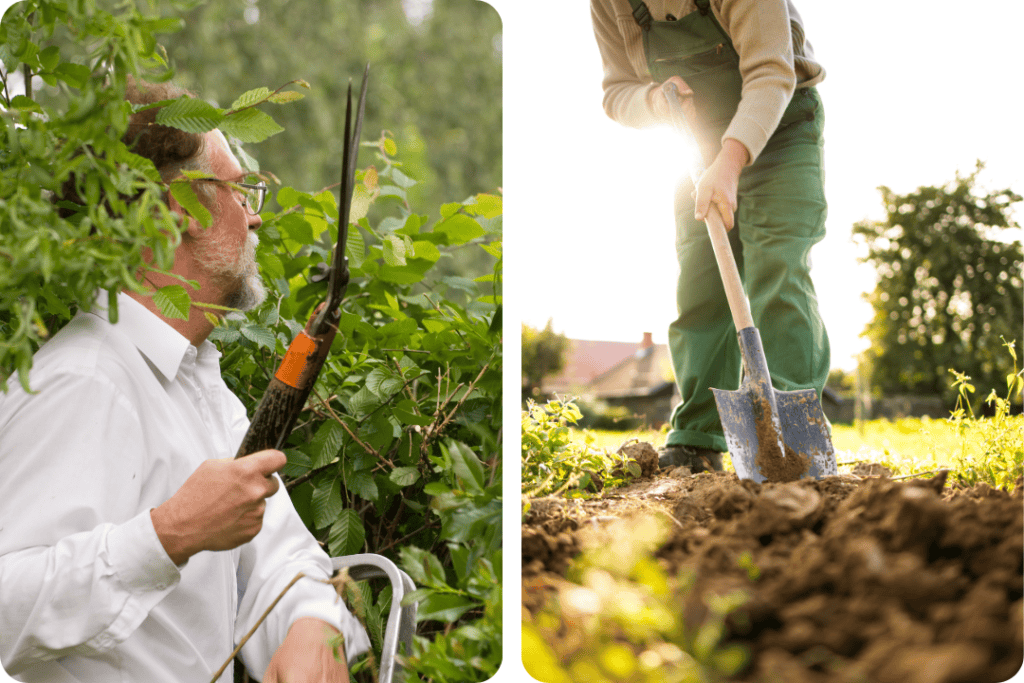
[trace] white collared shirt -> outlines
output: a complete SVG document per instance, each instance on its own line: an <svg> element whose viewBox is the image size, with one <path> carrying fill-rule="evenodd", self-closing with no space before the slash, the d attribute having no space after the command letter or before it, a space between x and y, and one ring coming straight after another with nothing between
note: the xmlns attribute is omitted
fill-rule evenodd
<svg viewBox="0 0 1024 683"><path fill-rule="evenodd" d="M35 354L28 395L12 376L7 395L0 394L0 620L0 659L8 673L25 682L208 682L239 641L298 571L325 579L331 573L329 561L294 510L284 486L268 500L262 530L251 542L228 552L201 551L179 567L169 559L154 530L149 511L170 498L204 459L233 457L249 423L243 406L222 381L216 348L208 341L197 347L129 296L119 295L119 323L111 325L102 309L78 315ZM240 653L249 671L260 677L294 619L311 615L341 629L349 658L369 647L365 631L337 599L331 586L303 578L293 586ZM230 668L220 680L232 681Z"/></svg>

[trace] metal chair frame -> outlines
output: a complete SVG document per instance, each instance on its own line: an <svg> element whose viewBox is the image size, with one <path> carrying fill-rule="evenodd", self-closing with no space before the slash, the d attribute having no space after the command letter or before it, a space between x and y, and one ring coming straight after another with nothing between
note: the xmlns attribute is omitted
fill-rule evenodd
<svg viewBox="0 0 1024 683"><path fill-rule="evenodd" d="M372 554L358 554L347 556L330 558L335 570L347 569L351 578L356 581L380 578L389 579L392 589L392 598L383 641L378 683L391 683L394 675L401 667L395 662L399 643L404 643L406 656L412 652L413 636L415 632L417 606L416 602L404 607L401 604L405 595L417 589L410 577L390 560L380 555Z"/></svg>

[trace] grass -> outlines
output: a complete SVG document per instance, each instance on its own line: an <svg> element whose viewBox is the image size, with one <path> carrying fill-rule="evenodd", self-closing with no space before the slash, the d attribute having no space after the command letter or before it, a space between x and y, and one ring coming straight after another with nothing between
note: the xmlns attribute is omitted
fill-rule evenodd
<svg viewBox="0 0 1024 683"><path fill-rule="evenodd" d="M884 419L868 421L859 426L833 425L833 441L839 463L850 463L840 466L840 472L848 471L856 461L883 463L893 469L895 474L909 474L943 468L953 468L961 445L955 426L949 420L924 418L904 418L894 421ZM647 429L628 431L589 430L594 438L594 447L614 453L622 444L631 439L649 442L657 448L663 444L666 436L665 431ZM584 439L583 430L573 430L572 439L581 443Z"/></svg>

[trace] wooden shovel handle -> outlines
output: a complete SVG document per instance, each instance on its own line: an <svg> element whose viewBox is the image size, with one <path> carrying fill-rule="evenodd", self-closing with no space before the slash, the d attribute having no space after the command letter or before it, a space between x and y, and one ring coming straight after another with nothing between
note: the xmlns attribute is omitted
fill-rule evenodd
<svg viewBox="0 0 1024 683"><path fill-rule="evenodd" d="M722 218L713 202L704 218L706 223L730 309L737 331L754 326L748 300L745 294L726 230Z"/></svg>

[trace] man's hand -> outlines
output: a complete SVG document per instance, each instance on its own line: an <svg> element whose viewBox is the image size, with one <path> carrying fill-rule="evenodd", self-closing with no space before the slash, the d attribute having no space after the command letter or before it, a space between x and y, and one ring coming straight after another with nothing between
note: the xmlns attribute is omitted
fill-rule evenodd
<svg viewBox="0 0 1024 683"><path fill-rule="evenodd" d="M340 641L337 629L315 618L300 618L292 624L284 641L273 655L262 683L348 683L349 677L343 645Z"/></svg>
<svg viewBox="0 0 1024 683"><path fill-rule="evenodd" d="M287 462L286 456L278 450L266 450L238 459L210 460L203 462L170 499L150 512L156 533L172 561L179 565L198 552L205 550L230 550L249 541L261 530L266 498L278 491L279 481L271 475L284 467Z"/></svg>
<svg viewBox="0 0 1024 683"><path fill-rule="evenodd" d="M703 221L712 203L714 203L723 220L726 230L732 230L734 223L734 214L737 209L737 190L740 173L749 160L749 153L743 144L732 138L726 138L720 152L701 177L695 189L695 218Z"/></svg>
<svg viewBox="0 0 1024 683"><path fill-rule="evenodd" d="M671 106L668 98L670 97L666 90L667 85L671 83L675 85L682 101L683 109L692 130L696 125L696 112L692 101L693 91L680 76L672 76L660 84L657 88L652 89L649 93L649 98L648 102L656 118L668 121L671 117Z"/></svg>

